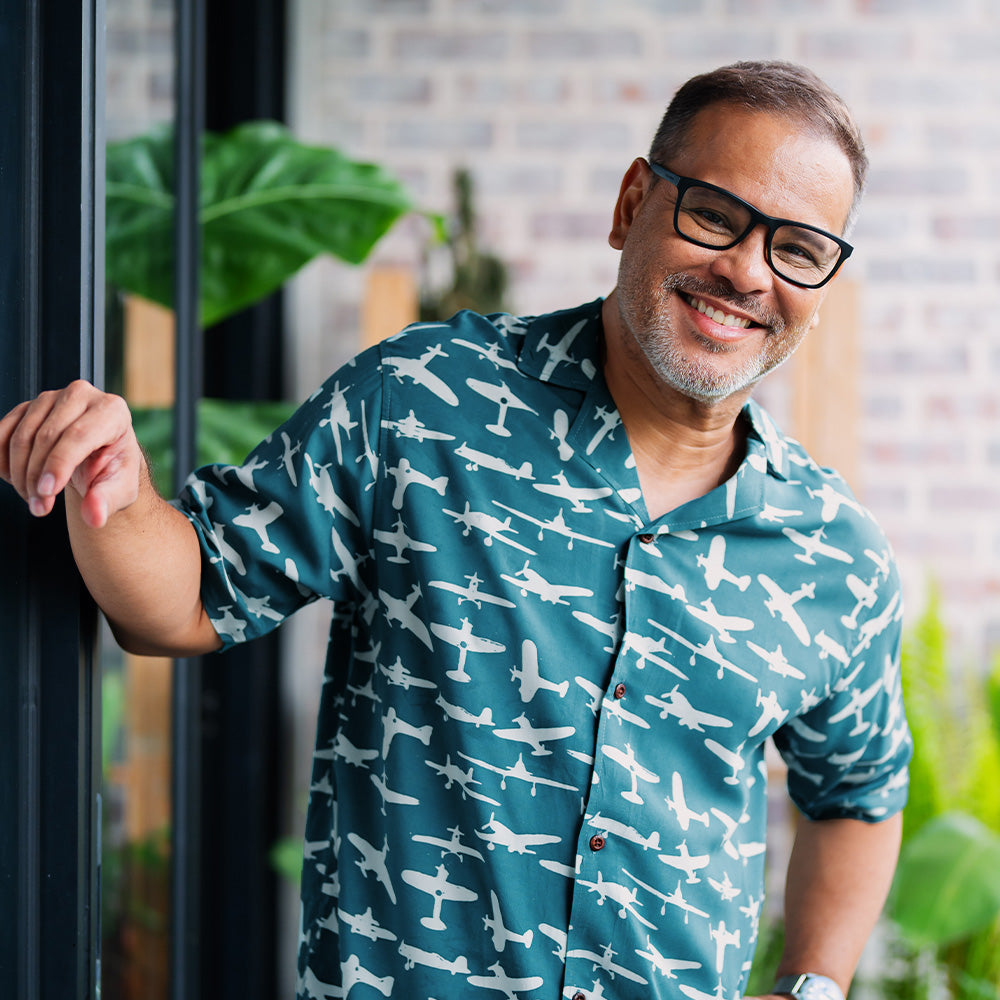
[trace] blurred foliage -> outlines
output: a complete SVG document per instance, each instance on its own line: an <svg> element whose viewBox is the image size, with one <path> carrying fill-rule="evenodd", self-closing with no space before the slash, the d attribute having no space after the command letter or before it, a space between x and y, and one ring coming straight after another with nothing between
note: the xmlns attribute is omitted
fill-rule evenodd
<svg viewBox="0 0 1000 1000"><path fill-rule="evenodd" d="M201 321L206 327L265 297L314 257L326 252L350 263L360 263L394 222L413 207L400 182L378 165L353 162L334 149L300 144L283 125L268 120L242 124L225 133L204 133L202 148L199 222L201 243L200 291ZM172 129L163 126L143 135L107 147L106 258L108 279L113 285L171 308L173 300L174 155Z"/></svg>
<svg viewBox="0 0 1000 1000"><path fill-rule="evenodd" d="M450 281L447 287L435 289L430 273L433 269L430 257L439 252L437 244L430 246L424 267L425 274L420 303L420 319L424 321L445 320L464 308L484 314L506 311L505 299L508 283L507 267L499 258L480 249L477 217L474 208L474 185L470 171L462 169L455 172L453 179L455 206L454 218L446 224L443 252L447 255Z"/></svg>

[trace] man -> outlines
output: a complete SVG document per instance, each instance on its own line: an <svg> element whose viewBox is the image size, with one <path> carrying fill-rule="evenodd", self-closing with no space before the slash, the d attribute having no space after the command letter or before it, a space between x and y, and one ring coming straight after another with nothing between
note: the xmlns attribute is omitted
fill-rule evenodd
<svg viewBox="0 0 1000 1000"><path fill-rule="evenodd" d="M631 164L616 203L609 242L622 253L618 286L606 299L538 318L460 314L447 323L419 325L346 365L254 453L244 475L209 468L192 479L178 508L155 496L123 403L80 383L17 408L0 423L0 471L42 516L64 486L75 557L123 645L138 652L192 654L257 636L318 596L335 602L307 823L300 964L300 996L451 997L498 991L508 997L739 996L751 962L762 901L766 805L765 741L771 736L789 764L789 791L803 812L787 876L786 945L774 991L812 998L845 991L894 871L910 744L899 695L900 586L885 537L837 476L819 468L749 399L753 384L795 350L850 249L843 238L863 184L866 156L844 105L810 72L783 64L738 64L692 80L677 92L646 159Z"/></svg>

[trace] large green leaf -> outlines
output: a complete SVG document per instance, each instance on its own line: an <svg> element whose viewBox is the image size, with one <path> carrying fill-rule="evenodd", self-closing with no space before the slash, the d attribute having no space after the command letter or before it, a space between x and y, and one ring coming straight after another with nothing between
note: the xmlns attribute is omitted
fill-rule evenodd
<svg viewBox="0 0 1000 1000"><path fill-rule="evenodd" d="M991 925L1000 914L1000 836L966 813L953 812L942 815L927 823L906 844L902 849L888 912L914 947L935 947L957 941Z"/></svg>
<svg viewBox="0 0 1000 1000"><path fill-rule="evenodd" d="M201 320L206 326L266 296L315 256L328 253L351 263L360 263L395 220L413 207L401 183L377 165L354 162L333 149L301 145L282 124L252 121L223 134L206 133L203 140L200 211L202 249L201 272ZM171 130L162 127L140 137L110 145L107 151L107 275L115 285L170 307L173 299L173 147Z"/></svg>

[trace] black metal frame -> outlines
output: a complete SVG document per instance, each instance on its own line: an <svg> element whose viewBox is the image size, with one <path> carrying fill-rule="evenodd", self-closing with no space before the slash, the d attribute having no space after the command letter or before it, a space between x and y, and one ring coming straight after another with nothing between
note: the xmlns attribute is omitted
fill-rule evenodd
<svg viewBox="0 0 1000 1000"><path fill-rule="evenodd" d="M97 996L99 979L100 741L99 673L93 666L95 611L73 566L65 525L58 512L43 521L34 521L11 489L0 487L0 636L4 637L0 668L0 978L4 991L23 1000ZM103 367L103 0L49 0L44 6L30 0L7 0L0 13L0 146L4 157L0 167L0 297L0 413L42 390L82 377L100 380Z"/></svg>

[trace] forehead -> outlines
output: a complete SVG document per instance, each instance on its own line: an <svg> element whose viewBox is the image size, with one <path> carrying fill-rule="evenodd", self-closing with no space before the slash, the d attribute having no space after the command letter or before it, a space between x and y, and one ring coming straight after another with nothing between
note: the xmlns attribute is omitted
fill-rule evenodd
<svg viewBox="0 0 1000 1000"><path fill-rule="evenodd" d="M832 137L811 130L802 119L723 105L711 105L695 115L682 147L668 157L667 165L677 173L722 186L772 216L805 222L835 233L843 232L854 195L853 176L848 158Z"/></svg>

